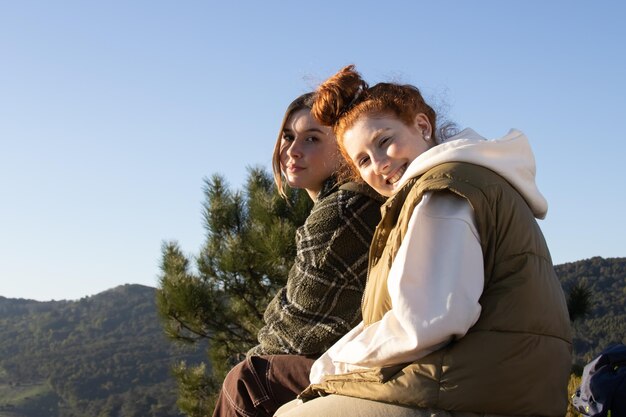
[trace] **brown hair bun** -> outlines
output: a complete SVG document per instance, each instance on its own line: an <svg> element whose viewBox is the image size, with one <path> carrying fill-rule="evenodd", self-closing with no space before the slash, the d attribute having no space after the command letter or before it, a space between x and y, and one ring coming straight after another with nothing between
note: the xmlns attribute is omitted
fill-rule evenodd
<svg viewBox="0 0 626 417"><path fill-rule="evenodd" d="M355 69L355 65L348 65L339 71L320 85L316 91L317 97L310 113L322 124L328 126L334 126L341 117L343 115L366 97L368 88L368 84L362 79L360 74Z"/></svg>

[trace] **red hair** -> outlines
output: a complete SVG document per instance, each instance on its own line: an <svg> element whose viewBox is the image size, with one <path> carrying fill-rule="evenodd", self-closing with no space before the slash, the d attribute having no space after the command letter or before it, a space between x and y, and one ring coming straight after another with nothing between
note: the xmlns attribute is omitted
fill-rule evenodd
<svg viewBox="0 0 626 417"><path fill-rule="evenodd" d="M350 166L354 174L358 175L356 168L346 153L343 144L343 134L364 114L371 117L386 115L393 115L403 122L408 126L413 124L416 116L421 113L425 114L432 127L432 139L437 143L435 128L437 121L437 115L431 106L426 103L419 89L414 86L391 83L379 83L370 88L352 64L343 68L320 85L316 91L316 96L311 111L312 115L323 125L332 126L342 154Z"/></svg>

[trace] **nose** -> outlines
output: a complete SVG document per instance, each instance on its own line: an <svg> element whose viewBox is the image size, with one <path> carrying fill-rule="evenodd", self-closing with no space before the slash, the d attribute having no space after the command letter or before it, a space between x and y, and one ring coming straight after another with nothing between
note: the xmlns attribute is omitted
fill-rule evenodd
<svg viewBox="0 0 626 417"><path fill-rule="evenodd" d="M303 157L302 156L302 150L301 145L298 140L294 140L288 147L286 150L286 154L291 158L295 159Z"/></svg>
<svg viewBox="0 0 626 417"><path fill-rule="evenodd" d="M384 175L389 172L390 164L388 158L384 155L371 156L373 169L376 175Z"/></svg>

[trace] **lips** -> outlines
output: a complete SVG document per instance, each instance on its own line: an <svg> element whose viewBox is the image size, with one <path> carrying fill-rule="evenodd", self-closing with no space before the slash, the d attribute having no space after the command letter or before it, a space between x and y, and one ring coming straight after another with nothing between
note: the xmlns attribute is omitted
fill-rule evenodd
<svg viewBox="0 0 626 417"><path fill-rule="evenodd" d="M298 172L304 169L304 167L293 164L288 164L286 167L286 171L292 173Z"/></svg>
<svg viewBox="0 0 626 417"><path fill-rule="evenodd" d="M405 172L407 168L407 164L403 164L405 165L400 166L394 173L386 178L385 181L388 184L394 184L400 180L402 176Z"/></svg>

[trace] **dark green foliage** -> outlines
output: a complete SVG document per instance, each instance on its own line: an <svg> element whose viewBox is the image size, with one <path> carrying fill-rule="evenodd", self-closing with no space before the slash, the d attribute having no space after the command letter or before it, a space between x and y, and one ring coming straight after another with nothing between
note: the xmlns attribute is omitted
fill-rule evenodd
<svg viewBox="0 0 626 417"><path fill-rule="evenodd" d="M181 362L174 367L174 376L178 382L179 390L177 403L180 409L185 411L185 414L189 416L207 416L212 414L207 412L214 409L216 399L214 394L219 391L220 383L206 371L206 367L203 362L198 365L188 366L185 362Z"/></svg>
<svg viewBox="0 0 626 417"><path fill-rule="evenodd" d="M590 259L555 266L556 270L569 301L575 304L573 327L574 335L574 359L575 369L580 370L582 366L598 355L600 351L614 343L626 343L626 258L612 258L606 259L595 257ZM579 311L586 311L586 314L580 315Z"/></svg>
<svg viewBox="0 0 626 417"><path fill-rule="evenodd" d="M231 191L222 177L218 175L206 180L204 210L206 240L195 260L194 269L175 241L163 244L160 283L157 300L166 333L170 338L187 344L202 340L209 340L208 358L213 368L202 364L179 366L175 372L179 386L179 407L190 416L208 415L212 409L212 395L217 391L226 372L243 357L246 351L257 343L256 335L262 324L264 310L278 288L284 285L296 253L295 231L306 220L312 205L310 198L302 191L288 190L286 200L280 197L270 176L262 169L250 169L248 179L243 191Z"/></svg>
<svg viewBox="0 0 626 417"><path fill-rule="evenodd" d="M18 416L38 417L75 416L107 416L116 417L145 416L163 417L180 415L176 407L176 389L171 377L171 364L182 359L195 360L199 355L177 349L164 337L156 314L155 289L137 285L127 285L76 301L41 302L0 298L0 411L11 411Z"/></svg>
<svg viewBox="0 0 626 417"><path fill-rule="evenodd" d="M568 295L567 302L570 320L573 322L583 317L589 313L591 308L591 302L592 292L586 285L579 282L571 288Z"/></svg>

